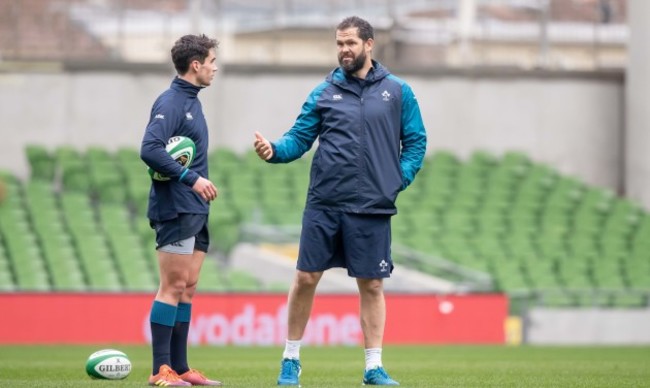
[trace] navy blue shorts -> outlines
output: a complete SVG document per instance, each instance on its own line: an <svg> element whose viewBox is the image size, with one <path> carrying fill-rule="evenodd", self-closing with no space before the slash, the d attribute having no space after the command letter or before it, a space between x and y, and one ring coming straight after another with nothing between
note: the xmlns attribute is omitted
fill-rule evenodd
<svg viewBox="0 0 650 388"><path fill-rule="evenodd" d="M303 216L297 269L306 272L319 272L336 267L346 268L349 276L357 278L366 278L373 279L390 277L393 267L390 251L391 237L390 215L380 214L357 214L306 209Z"/></svg>
<svg viewBox="0 0 650 388"><path fill-rule="evenodd" d="M152 221L150 223L151 227L156 231L156 249L184 240L191 237L195 237L194 249L204 252L208 252L209 242L209 234L207 225L208 219L208 214L181 214L176 218L160 222Z"/></svg>

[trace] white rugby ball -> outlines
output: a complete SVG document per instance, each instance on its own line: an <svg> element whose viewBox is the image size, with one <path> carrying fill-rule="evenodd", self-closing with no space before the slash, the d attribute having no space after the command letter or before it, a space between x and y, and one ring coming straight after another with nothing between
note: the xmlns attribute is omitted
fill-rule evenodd
<svg viewBox="0 0 650 388"><path fill-rule="evenodd" d="M132 365L126 354L120 351L113 349L103 349L91 354L86 362L86 371L89 376L96 379L115 380L124 379L130 374Z"/></svg>
<svg viewBox="0 0 650 388"><path fill-rule="evenodd" d="M183 167L189 168L194 158L196 150L195 143L191 138L183 136L174 136L168 140L168 144L166 146L166 150L169 155ZM148 172L152 179L160 181L167 181L170 179L148 167Z"/></svg>

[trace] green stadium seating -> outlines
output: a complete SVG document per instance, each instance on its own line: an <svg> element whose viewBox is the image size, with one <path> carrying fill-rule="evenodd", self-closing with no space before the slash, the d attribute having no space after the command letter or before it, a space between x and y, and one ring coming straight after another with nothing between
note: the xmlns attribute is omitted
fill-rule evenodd
<svg viewBox="0 0 650 388"><path fill-rule="evenodd" d="M65 146L57 148L54 153L54 158L57 168L60 172L61 178L61 185L65 191L89 192L91 188L91 182L85 157L81 152L74 148Z"/></svg>
<svg viewBox="0 0 650 388"><path fill-rule="evenodd" d="M116 186L120 188L126 187L124 194L128 206L136 211L144 217L148 200L150 185L150 179L148 175L143 173L146 169L146 166L140 158L138 153L135 149L121 148L115 152L115 161L117 166L117 170L121 175L122 182Z"/></svg>
<svg viewBox="0 0 650 388"><path fill-rule="evenodd" d="M568 303L580 300L575 292L603 289L613 290L650 289L646 268L640 268L642 274L631 275L629 268L634 240L640 247L639 252L646 251L645 238L635 236L648 215L632 202L616 198L608 191L588 186L570 176L563 176L549 166L533 162L522 153L508 152L500 160L482 152L473 153L464 163L445 150L427 157L423 170L410 189L401 194L398 204L401 214L394 218L393 241L451 260L464 266L490 273L499 288L508 292L542 289L567 289L565 293L554 298ZM637 261L641 267L649 262L647 258ZM422 213L426 207L430 215Z"/></svg>
<svg viewBox="0 0 650 388"><path fill-rule="evenodd" d="M109 203L99 207L99 224L107 238L108 246L115 261L121 278L124 285L124 289L132 291L149 291L157 289L157 282L156 277L152 274L157 271L157 267L152 266L150 262L147 258L138 235L134 233L128 209L124 206Z"/></svg>
<svg viewBox="0 0 650 388"><path fill-rule="evenodd" d="M22 289L44 291L50 289L50 281L45 262L36 237L31 231L28 211L25 207L23 186L19 181L7 177L3 179L5 186L5 199L0 207L0 230L2 234L6 255L11 261L11 265L15 276L17 289Z"/></svg>
<svg viewBox="0 0 650 388"><path fill-rule="evenodd" d="M231 269L226 275L226 280L229 285L229 290L241 292L242 291L261 291L262 289L260 284L258 280L247 272L240 270Z"/></svg>
<svg viewBox="0 0 650 388"><path fill-rule="evenodd" d="M15 291L16 287L12 274L11 264L3 246L0 246L0 291Z"/></svg>
<svg viewBox="0 0 650 388"><path fill-rule="evenodd" d="M204 261L201 271L201 275L197 289L201 291L211 291L215 292L228 291L229 287L227 283L224 275L221 269L221 264L213 258L208 256Z"/></svg>
<svg viewBox="0 0 650 388"><path fill-rule="evenodd" d="M212 206L209 221L209 229L211 233L211 243L215 249L227 255L237 243L240 239L240 216L238 211L233 207L223 203L218 200Z"/></svg>
<svg viewBox="0 0 650 388"><path fill-rule="evenodd" d="M62 222L62 218L52 185L40 180L33 180L26 185L26 199L35 234L39 239L43 254L52 282L53 288L59 290L85 290L84 276L79 263L71 240Z"/></svg>
<svg viewBox="0 0 650 388"><path fill-rule="evenodd" d="M64 218L69 228L72 240L78 253L81 264L85 271L90 288L97 290L113 291L120 290L122 287L116 267L112 259L105 237L96 221L95 209L91 206L90 198L87 194L79 193L63 193L61 202Z"/></svg>
<svg viewBox="0 0 650 388"><path fill-rule="evenodd" d="M521 152L510 151L498 156L480 149L463 159L448 150L437 150L426 157L423 168L412 186L398 197L399 214L392 219L393 242L419 252L417 261L396 253L395 262L440 276L437 260L443 258L461 267L487 273L493 278L496 289L515 294L549 292L544 303L555 306L585 305L634 306L647 304L647 293L650 289L650 214L639 205L604 189L590 186L543 163L537 163ZM154 234L145 217L150 181L136 149L123 148L113 152L95 146L82 151L71 147L60 147L50 152L43 146L28 146L25 151L31 168L30 180L25 183L5 171L0 176L8 194L0 208L0 290L155 290L158 281ZM246 223L283 226L300 224L307 191L311 154L286 166L263 163L252 150L239 154L223 146L209 153L211 177L219 189L219 199L213 203L209 226L212 238L211 249L226 257L241 238L240 227ZM200 288L212 291L242 291L263 290L260 282L245 272L228 270L228 261L206 259ZM283 283L267 289L286 289Z"/></svg>

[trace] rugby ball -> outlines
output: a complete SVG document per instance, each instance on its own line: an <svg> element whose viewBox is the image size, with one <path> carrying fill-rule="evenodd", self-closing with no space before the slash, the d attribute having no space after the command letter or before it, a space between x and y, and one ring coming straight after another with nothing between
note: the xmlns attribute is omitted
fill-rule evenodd
<svg viewBox="0 0 650 388"><path fill-rule="evenodd" d="M112 349L103 349L91 354L86 362L86 373L91 377L95 379L114 380L124 379L130 374L132 365L126 354L120 351Z"/></svg>
<svg viewBox="0 0 650 388"><path fill-rule="evenodd" d="M168 144L166 146L166 150L169 155L183 167L189 168L194 158L196 150L194 141L188 137L182 136L174 136L168 140ZM152 179L159 181L168 181L169 178L155 171L149 167L148 172Z"/></svg>

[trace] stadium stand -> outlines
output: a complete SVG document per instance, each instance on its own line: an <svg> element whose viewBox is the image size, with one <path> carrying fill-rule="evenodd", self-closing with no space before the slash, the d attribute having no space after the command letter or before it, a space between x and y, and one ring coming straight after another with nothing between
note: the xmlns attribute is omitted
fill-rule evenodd
<svg viewBox="0 0 650 388"><path fill-rule="evenodd" d="M73 17L67 8L78 5L83 2L79 0L72 0L65 3L66 7L49 1L28 0L24 1L0 1L0 35L5 39L0 39L0 49L4 58L10 60L21 59L46 61L77 58L110 59L110 49L104 46L102 42L81 26Z"/></svg>
<svg viewBox="0 0 650 388"><path fill-rule="evenodd" d="M394 258L399 264L439 276L441 260L492 277L494 289L516 295L543 292L544 303L555 306L584 305L629 306L647 305L650 282L650 215L637 204L602 188L592 187L545 164L532 161L523 153L512 151L498 157L484 151L476 151L465 161L450 152L440 149L428 156L417 180L398 199L399 214L393 218L393 244L417 253L418 261L401 252ZM82 152L65 146L51 152L32 144L25 150L33 172L26 183L7 172L1 174L7 193L0 209L0 290L90 290L135 291L155 289L157 283L152 231L145 218L149 179L135 149L121 149L113 153L95 147ZM221 194L213 206L209 226L218 260L206 260L202 289L213 291L266 291L259 280L244 271L228 268L228 254L240 240L242 224L274 225L278 227L299 225L309 177L309 158L286 165L261 164L254 153L237 154L231 150L219 148L210 153L210 167ZM286 285L272 284L271 290L286 289Z"/></svg>
<svg viewBox="0 0 650 388"><path fill-rule="evenodd" d="M298 36L300 40L322 40L325 25L330 26L332 16L348 13L351 5L338 1L293 1L290 7L282 2L252 2L248 0L234 0L196 4L183 0L133 0L116 2L91 0L70 0L57 2L37 0L5 0L0 3L0 50L5 61L36 61L44 63L72 62L74 66L85 63L109 65L120 62L156 62L167 58L164 52L170 38L166 23L171 18L181 23L193 21L199 13L208 20L224 20L230 27L231 37L242 50L223 54L225 62L240 63L252 60L276 64L293 64L297 62L329 64L328 57L308 50L303 53L293 51L286 55L249 55L273 31L275 40L287 46ZM403 54L387 60L412 66L457 66L466 64L456 53L464 49L473 62L481 65L538 66L564 68L625 67L625 48L627 0L540 1L508 0L476 1L475 18L471 45L465 45L461 30L456 27L463 12L460 2L444 0L401 0L388 8L385 1L357 1L354 6L361 14L376 15L387 12L382 18L392 23L376 23L378 34L389 34L395 48L376 47L378 52L396 50ZM309 27L305 26L305 17L310 20ZM554 31L548 35L540 31Z"/></svg>

